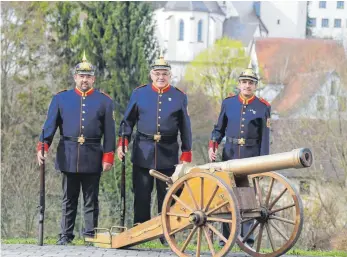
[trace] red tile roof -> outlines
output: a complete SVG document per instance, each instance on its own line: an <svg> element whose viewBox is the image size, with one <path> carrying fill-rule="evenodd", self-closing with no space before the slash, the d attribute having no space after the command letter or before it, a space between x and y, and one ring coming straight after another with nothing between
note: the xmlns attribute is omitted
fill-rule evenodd
<svg viewBox="0 0 347 257"><path fill-rule="evenodd" d="M262 82L270 84L283 84L284 88L280 94L271 102L272 110L284 114L288 114L292 113L308 101L308 100L324 83L329 72L339 69L346 58L343 46L336 41L319 39L298 39L276 38L262 38L256 40L256 51L260 70L263 74Z"/></svg>
<svg viewBox="0 0 347 257"><path fill-rule="evenodd" d="M287 84L293 76L299 73L305 73L314 72L322 70L334 70L338 67L342 60L341 56L346 56L343 47L338 41L318 39L300 39L278 38L261 38L256 40L256 45L255 45L259 66L264 76L263 80L265 83L278 84Z"/></svg>

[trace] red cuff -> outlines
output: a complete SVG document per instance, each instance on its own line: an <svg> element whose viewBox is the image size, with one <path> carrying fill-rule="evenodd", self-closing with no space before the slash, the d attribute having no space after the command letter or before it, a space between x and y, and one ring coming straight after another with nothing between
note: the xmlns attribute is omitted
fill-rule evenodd
<svg viewBox="0 0 347 257"><path fill-rule="evenodd" d="M117 147L122 146L122 142L123 138L121 137L119 137ZM127 147L129 143L127 138L125 136L125 146Z"/></svg>
<svg viewBox="0 0 347 257"><path fill-rule="evenodd" d="M211 140L209 142L209 146L207 147L212 148L216 147L214 148L217 149L218 147L218 143Z"/></svg>
<svg viewBox="0 0 347 257"><path fill-rule="evenodd" d="M181 161L190 162L192 161L192 152L190 151L188 152L182 152L182 154L180 158Z"/></svg>
<svg viewBox="0 0 347 257"><path fill-rule="evenodd" d="M102 161L103 163L105 162L113 165L114 161L114 152L107 152L109 153L105 153L104 152Z"/></svg>
<svg viewBox="0 0 347 257"><path fill-rule="evenodd" d="M37 151L41 151L42 142L38 142L37 147ZM44 151L47 152L48 152L49 146L47 143L44 143Z"/></svg>

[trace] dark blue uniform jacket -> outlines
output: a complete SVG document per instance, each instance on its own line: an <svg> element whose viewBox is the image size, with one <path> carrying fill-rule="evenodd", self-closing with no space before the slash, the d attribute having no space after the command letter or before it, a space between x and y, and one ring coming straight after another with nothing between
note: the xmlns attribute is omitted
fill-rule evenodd
<svg viewBox="0 0 347 257"><path fill-rule="evenodd" d="M179 162L178 158L179 144L177 140L178 134L180 132L182 154L181 161L191 161L191 155L192 139L190 119L187 110L187 96L181 91L174 87L169 85L161 90L150 84L136 88L131 95L130 101L125 112L123 121L125 125L125 135L129 142L135 125L137 128L132 150L132 162L137 165L144 168L165 169L174 167ZM153 140L154 134L162 136L159 142ZM121 128L119 134L121 137Z"/></svg>
<svg viewBox="0 0 347 257"><path fill-rule="evenodd" d="M60 140L58 145L55 166L57 170L75 173L100 173L102 170L102 161L113 164L113 160L115 148L115 125L113 117L113 102L110 97L99 91L92 88L88 92L84 93L76 88L75 89L61 92L54 96L49 107L47 119L44 125L44 140L48 148L51 144L55 133L58 127L60 131ZM82 136L87 140L82 144L75 141ZM40 143L43 140L41 134ZM103 144L100 143L103 137Z"/></svg>
<svg viewBox="0 0 347 257"><path fill-rule="evenodd" d="M216 145L220 144L221 140L225 137L226 142L223 151L223 160L237 159L265 155L269 154L269 144L270 118L271 106L263 99L254 96L248 100L243 99L241 95L235 95L227 98L223 100L218 122L213 131L211 136L210 147L212 147L212 140L215 139ZM239 139L244 139L245 144L238 144Z"/></svg>

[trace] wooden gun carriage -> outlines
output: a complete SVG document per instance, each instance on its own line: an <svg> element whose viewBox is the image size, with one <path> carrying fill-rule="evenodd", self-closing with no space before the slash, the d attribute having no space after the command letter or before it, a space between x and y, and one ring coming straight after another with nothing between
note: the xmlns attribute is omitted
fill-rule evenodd
<svg viewBox="0 0 347 257"><path fill-rule="evenodd" d="M285 177L273 171L291 168L301 168L310 167L313 160L311 150L304 148L288 152L264 156L233 160L196 166L186 165L178 165L172 177L168 177L154 170L150 171L151 175L166 182L169 187L163 203L162 210L160 215L146 222L137 225L120 233L117 226L106 229L96 228L95 236L85 240L99 247L112 248L123 248L132 246L164 236L172 250L179 256L199 256L203 252L210 252L211 256L225 256L235 243L245 252L254 257L268 257L281 256L293 246L299 237L303 224L303 210L302 203L297 191ZM248 175L250 187L236 187L234 181L234 176ZM226 239L221 232L221 226L224 223L229 224L230 234ZM248 233L241 234L241 225L246 222L252 222ZM246 242L251 236L254 237L254 245L250 245ZM219 240L224 241L225 245L221 247L217 244Z"/></svg>

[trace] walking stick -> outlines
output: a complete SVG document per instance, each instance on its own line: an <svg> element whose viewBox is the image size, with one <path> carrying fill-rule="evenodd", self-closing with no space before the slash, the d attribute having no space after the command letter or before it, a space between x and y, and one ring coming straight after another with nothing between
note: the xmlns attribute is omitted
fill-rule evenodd
<svg viewBox="0 0 347 257"><path fill-rule="evenodd" d="M39 201L40 205L38 206L39 210L39 230L38 241L38 245L41 246L43 245L44 227L44 222L45 202L45 160L43 160L43 162L40 167L40 199ZM44 129L42 129L42 134L41 153L43 157L44 155Z"/></svg>
<svg viewBox="0 0 347 257"><path fill-rule="evenodd" d="M125 219L125 214L126 208L125 199L126 195L125 190L125 154L122 159L121 174L121 226L124 227ZM125 144L124 127L124 123L123 121L121 127L122 147L122 151L124 154L125 150Z"/></svg>
<svg viewBox="0 0 347 257"><path fill-rule="evenodd" d="M214 154L216 150L216 146L215 142L216 142L215 130L217 126L217 124L215 124L214 127L214 129L212 133L213 150L213 152ZM212 242L214 242L213 231L211 230L209 230L210 237ZM217 160L215 159L213 160L211 161L214 162Z"/></svg>

